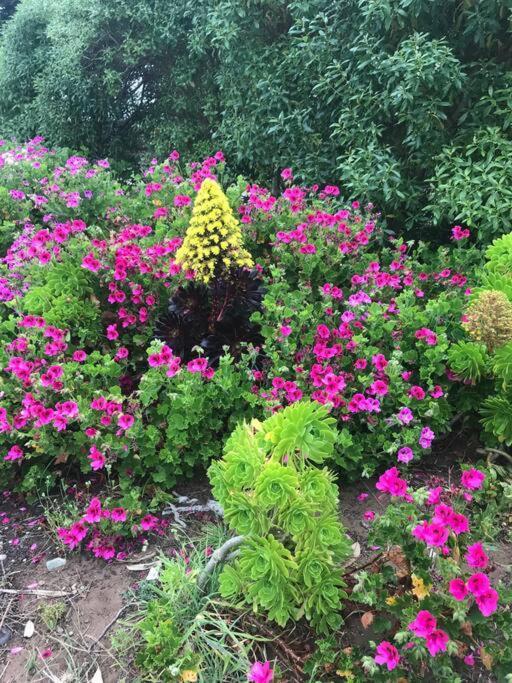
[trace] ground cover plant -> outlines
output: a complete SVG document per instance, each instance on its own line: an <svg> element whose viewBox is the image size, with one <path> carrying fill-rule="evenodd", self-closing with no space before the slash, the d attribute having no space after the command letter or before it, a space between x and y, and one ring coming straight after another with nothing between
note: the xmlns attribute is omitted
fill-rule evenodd
<svg viewBox="0 0 512 683"><path fill-rule="evenodd" d="M507 515L507 475L498 489L493 459L510 460L509 362L511 338L510 239L502 235L482 253L474 229L454 224L443 247L412 241L389 231L373 204L344 201L339 185L305 185L292 167L281 169L282 192L275 194L261 184L231 179L222 151L199 162L184 163L176 150L124 182L107 162L48 147L37 137L23 145L4 142L0 148L0 185L3 255L0 265L0 482L34 502L61 483L68 503L45 515L61 552L82 551L85 557L114 565L146 551L149 543L173 543L173 551L159 561L160 577L135 599L136 614L118 644L136 642L132 663L144 680L209 680L209 672L235 680L335 680L333 671L350 680L390 680L430 676L445 680L470 680L475 666L506 675L511 660L509 591L505 577L495 581L489 544L490 517ZM480 419L486 465L466 464L460 479L427 486L417 482L417 473L436 445L460 425L476 427ZM207 473L216 503L198 511L222 515L228 528L206 549L196 529L188 561L181 564L182 532L175 487ZM356 544L339 513L346 485L372 480L380 497L380 511L366 510L368 562L359 567ZM316 653L285 666L275 653L291 650L276 631L286 634L303 628L307 642L319 641ZM363 644L342 645L354 609L372 629Z"/></svg>

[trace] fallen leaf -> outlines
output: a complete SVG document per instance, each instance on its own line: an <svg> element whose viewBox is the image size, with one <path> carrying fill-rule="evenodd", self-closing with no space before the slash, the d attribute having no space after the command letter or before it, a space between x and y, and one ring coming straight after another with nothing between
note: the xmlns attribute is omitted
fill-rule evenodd
<svg viewBox="0 0 512 683"><path fill-rule="evenodd" d="M68 453L61 453L55 458L54 463L55 465L60 464L64 464L67 462L69 455Z"/></svg>
<svg viewBox="0 0 512 683"><path fill-rule="evenodd" d="M463 622L461 625L461 629L463 633L469 637L472 637L472 626L470 622Z"/></svg>
<svg viewBox="0 0 512 683"><path fill-rule="evenodd" d="M480 649L480 657L482 661L482 662L487 670L491 671L493 666L493 658L482 646Z"/></svg>
<svg viewBox="0 0 512 683"><path fill-rule="evenodd" d="M369 611L366 611L361 617L361 622L364 629L366 629L372 624L374 620L374 616L373 612Z"/></svg>
<svg viewBox="0 0 512 683"><path fill-rule="evenodd" d="M386 559L394 568L398 579L403 579L410 576L410 565L401 547L399 546L393 546L386 552Z"/></svg>

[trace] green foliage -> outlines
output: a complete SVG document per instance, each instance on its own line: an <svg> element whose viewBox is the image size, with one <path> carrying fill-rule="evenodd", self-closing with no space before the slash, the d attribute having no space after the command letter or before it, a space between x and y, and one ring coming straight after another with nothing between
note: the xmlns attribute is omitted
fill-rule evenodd
<svg viewBox="0 0 512 683"><path fill-rule="evenodd" d="M212 464L208 472L214 493L223 507L226 519L231 528L246 536L234 565L225 567L220 578L221 594L235 604L250 604L256 612L263 612L282 626L305 615L319 633L339 627L341 600L345 595L340 572L341 563L350 555L350 543L339 521L337 492L332 476L326 468L317 468L332 454L336 435L333 419L328 417L325 407L302 401L286 408L265 421L239 424L226 443L223 459Z"/></svg>
<svg viewBox="0 0 512 683"><path fill-rule="evenodd" d="M468 341L463 341L451 346L448 353L448 359L450 367L454 372L464 380L468 380L474 383L480 381L486 374L488 370L489 359L485 345L476 342Z"/></svg>
<svg viewBox="0 0 512 683"><path fill-rule="evenodd" d="M52 142L131 159L147 154L148 147L165 154L170 144L183 150L206 151L212 136L238 166L237 170L280 184L279 169L292 164L302 169L305 181L341 179L345 194L376 203L393 225L410 227L421 215L423 228L433 220L442 228L458 219L478 228L480 239L488 241L508 228L510 221L511 59L506 49L511 9L507 1L460 3L455 0L388 0L380 2L313 0L257 2L186 0L148 2L144 0L93 0L86 6L78 0L21 0L13 17L6 22L0 46L1 130L21 137L40 132Z"/></svg>
<svg viewBox="0 0 512 683"><path fill-rule="evenodd" d="M485 267L489 272L503 275L512 278L512 231L493 241L491 245L485 251L486 262Z"/></svg>
<svg viewBox="0 0 512 683"><path fill-rule="evenodd" d="M251 360L245 357L236 365L228 355L221 357L218 369L211 380L205 381L199 373L182 372L171 378L166 376L165 368L150 368L142 377L138 393L141 410L145 416L145 420L138 421L132 430L137 450L137 456L124 458L123 469L143 478L149 473L153 482L159 486L169 489L182 476L190 477L198 466L205 466L222 452L223 439L240 419L253 414L255 398L250 392L250 381L247 364ZM162 345L155 341L148 352L153 352ZM126 478L126 485L131 487L130 478Z"/></svg>
<svg viewBox="0 0 512 683"><path fill-rule="evenodd" d="M512 142L498 128L483 128L477 131L469 143L462 145L460 143L445 147L435 160L434 173L430 179L432 193L429 207L435 223L460 222L476 230L477 238L485 244L509 229L512 219L511 203L512 193Z"/></svg>
<svg viewBox="0 0 512 683"><path fill-rule="evenodd" d="M147 588L139 593L141 598L147 597L140 606L143 618L132 632L131 651L135 650L137 663L148 680L157 680L167 683L200 680L204 679L216 683L228 681L241 682L245 680L251 661L252 636L242 631L236 619L226 619L215 604L216 592L204 593L196 584L197 575L206 563L204 549L211 544L217 545L223 540L222 532L206 526L200 541L196 543L192 550L186 550L187 562L180 558L173 560L164 559L158 586L147 584Z"/></svg>

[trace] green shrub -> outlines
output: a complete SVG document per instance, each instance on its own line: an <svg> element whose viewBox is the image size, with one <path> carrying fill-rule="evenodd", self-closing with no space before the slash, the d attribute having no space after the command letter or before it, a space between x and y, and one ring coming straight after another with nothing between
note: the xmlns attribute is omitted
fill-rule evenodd
<svg viewBox="0 0 512 683"><path fill-rule="evenodd" d="M338 518L338 497L332 474L325 468L316 468L332 455L336 438L335 423L322 406L304 402L286 408L264 422L239 425L226 443L223 459L210 465L209 474L215 496L223 506L226 520L232 529L246 537L234 563L225 567L220 578L221 594L235 604L250 604L256 612L262 611L282 626L304 615L320 633L337 628L341 622L339 611L345 593L340 571L342 564L350 554L350 543Z"/></svg>

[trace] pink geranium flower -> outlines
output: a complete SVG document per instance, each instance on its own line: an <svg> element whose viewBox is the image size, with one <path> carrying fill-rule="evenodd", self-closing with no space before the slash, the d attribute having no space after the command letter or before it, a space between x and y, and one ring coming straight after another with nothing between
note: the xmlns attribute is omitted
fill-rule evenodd
<svg viewBox="0 0 512 683"><path fill-rule="evenodd" d="M127 514L125 509L121 507L119 507L111 510L111 514L110 515L111 519L115 522L122 522L126 521L127 517Z"/></svg>
<svg viewBox="0 0 512 683"><path fill-rule="evenodd" d="M250 682L257 683L272 683L274 676L274 672L270 665L270 661L265 661L264 663L256 662L252 665L247 677Z"/></svg>
<svg viewBox="0 0 512 683"><path fill-rule="evenodd" d="M476 568L485 569L488 565L489 559L483 548L482 544L478 542L467 547L467 551L465 557L467 564L472 567Z"/></svg>
<svg viewBox="0 0 512 683"><path fill-rule="evenodd" d="M95 471L102 469L106 463L106 459L103 453L100 452L96 447L97 446L92 446L89 453L88 457L90 461L91 468Z"/></svg>
<svg viewBox="0 0 512 683"><path fill-rule="evenodd" d="M461 483L464 488L471 490L476 490L480 489L486 477L484 473L472 467L471 469L464 471L461 477Z"/></svg>
<svg viewBox="0 0 512 683"><path fill-rule="evenodd" d="M442 652L446 651L447 645L449 641L449 637L447 633L440 629L435 630L426 637L426 646L429 652L434 657L438 652Z"/></svg>
<svg viewBox="0 0 512 683"><path fill-rule="evenodd" d="M468 591L465 583L461 578L452 579L449 583L449 591L454 598L458 601L461 601L465 599L468 593Z"/></svg>
<svg viewBox="0 0 512 683"><path fill-rule="evenodd" d="M389 671L395 669L401 659L397 649L388 641L382 641L376 648L375 662L381 665L385 665Z"/></svg>
<svg viewBox="0 0 512 683"><path fill-rule="evenodd" d="M425 638L431 634L437 627L437 620L428 610L421 610L417 615L414 621L410 623L408 627L416 636Z"/></svg>
<svg viewBox="0 0 512 683"><path fill-rule="evenodd" d="M101 519L101 515L102 511L100 499L95 496L90 502L85 514L84 518L86 522L93 523L98 523Z"/></svg>
<svg viewBox="0 0 512 683"><path fill-rule="evenodd" d="M490 588L486 591L476 596L475 600L478 607L483 616L487 617L494 613L497 608L499 596L496 590Z"/></svg>

